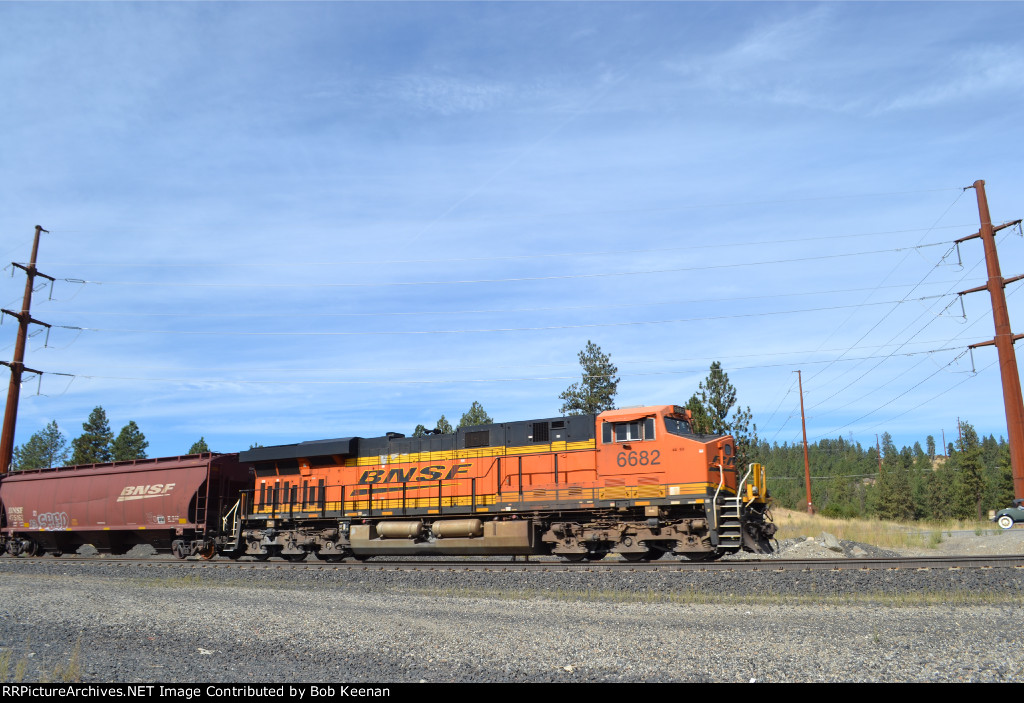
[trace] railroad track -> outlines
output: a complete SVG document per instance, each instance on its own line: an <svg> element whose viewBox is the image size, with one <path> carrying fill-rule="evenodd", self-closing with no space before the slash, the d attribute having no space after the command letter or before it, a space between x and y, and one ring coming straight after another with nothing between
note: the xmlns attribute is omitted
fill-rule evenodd
<svg viewBox="0 0 1024 703"><path fill-rule="evenodd" d="M0 559L0 569L4 563L63 563L80 565L103 564L160 568L261 570L407 571L482 572L618 572L725 571L729 572L762 571L838 571L1024 568L1024 555L956 555L928 557L873 558L727 560L714 562L674 561L658 561L645 563L610 561L577 563L554 560L511 561L507 560L382 560L332 563L309 561L296 563L284 561L235 561L224 559L200 560L153 557L141 558L101 557L24 557Z"/></svg>

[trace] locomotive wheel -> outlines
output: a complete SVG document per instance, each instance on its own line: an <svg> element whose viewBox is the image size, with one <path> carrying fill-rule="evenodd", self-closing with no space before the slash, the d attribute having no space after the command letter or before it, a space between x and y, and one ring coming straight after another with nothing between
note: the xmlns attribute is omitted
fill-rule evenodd
<svg viewBox="0 0 1024 703"><path fill-rule="evenodd" d="M316 559L329 563L338 563L344 560L344 554L331 553L325 554L321 550L317 550L312 553Z"/></svg>
<svg viewBox="0 0 1024 703"><path fill-rule="evenodd" d="M706 552L694 552L684 553L683 557L691 561L701 561L705 562L714 561L720 558L724 555L724 552L717 550Z"/></svg>
<svg viewBox="0 0 1024 703"><path fill-rule="evenodd" d="M621 553L621 555L626 561L633 562L638 562L654 560L660 556L660 553L650 549L645 552L629 552Z"/></svg>

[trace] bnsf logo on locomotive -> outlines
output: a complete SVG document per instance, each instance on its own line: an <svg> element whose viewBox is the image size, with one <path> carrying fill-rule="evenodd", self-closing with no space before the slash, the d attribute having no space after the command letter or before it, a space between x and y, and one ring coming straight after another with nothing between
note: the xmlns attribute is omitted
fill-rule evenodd
<svg viewBox="0 0 1024 703"><path fill-rule="evenodd" d="M381 469L364 471L358 480L359 484L369 484L399 482L451 480L462 474L466 474L472 464L457 464L449 468L443 465L430 466L419 468L414 467L407 470L395 468L389 470Z"/></svg>
<svg viewBox="0 0 1024 703"><path fill-rule="evenodd" d="M172 491L176 484L172 483L166 484L156 484L125 487L117 499L118 502L158 497L166 495Z"/></svg>

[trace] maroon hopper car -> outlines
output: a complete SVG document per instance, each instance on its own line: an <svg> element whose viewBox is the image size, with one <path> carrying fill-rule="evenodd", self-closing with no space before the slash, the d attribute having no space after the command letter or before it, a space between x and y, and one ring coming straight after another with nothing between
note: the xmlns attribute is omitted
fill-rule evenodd
<svg viewBox="0 0 1024 703"><path fill-rule="evenodd" d="M1 520L0 541L11 555L73 552L86 543L118 555L139 544L149 544L161 551L169 550L180 556L198 554L208 558L215 553L215 539L221 531L220 516L232 507L249 481L248 468L238 464L238 454L206 454L32 470L7 474L0 483Z"/></svg>

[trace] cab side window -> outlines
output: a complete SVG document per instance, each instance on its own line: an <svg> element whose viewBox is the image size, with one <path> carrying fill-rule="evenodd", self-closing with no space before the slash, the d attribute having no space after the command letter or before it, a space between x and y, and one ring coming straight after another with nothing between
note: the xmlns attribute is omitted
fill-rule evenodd
<svg viewBox="0 0 1024 703"><path fill-rule="evenodd" d="M603 443L613 443L651 440L655 439L655 418L644 418L646 419L615 423L603 422L602 439Z"/></svg>

